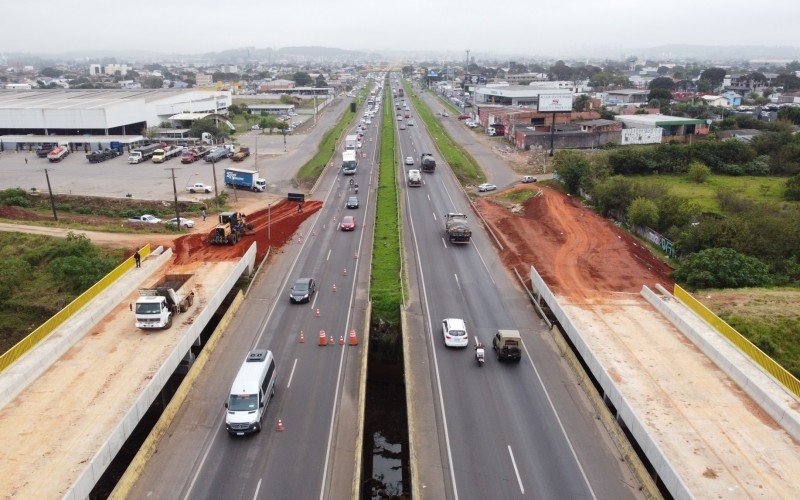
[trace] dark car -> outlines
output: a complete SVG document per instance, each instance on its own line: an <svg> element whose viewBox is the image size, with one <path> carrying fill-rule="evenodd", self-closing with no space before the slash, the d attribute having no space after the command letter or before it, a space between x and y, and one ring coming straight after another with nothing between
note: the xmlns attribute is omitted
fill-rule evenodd
<svg viewBox="0 0 800 500"><path fill-rule="evenodd" d="M356 226L356 221L354 216L344 216L340 224L340 231L354 231Z"/></svg>
<svg viewBox="0 0 800 500"><path fill-rule="evenodd" d="M351 209L355 209L359 208L359 201L357 197L355 196L349 196L346 203L346 208Z"/></svg>
<svg viewBox="0 0 800 500"><path fill-rule="evenodd" d="M316 281L312 278L298 278L295 282L290 291L290 303L296 303L309 302L316 291Z"/></svg>

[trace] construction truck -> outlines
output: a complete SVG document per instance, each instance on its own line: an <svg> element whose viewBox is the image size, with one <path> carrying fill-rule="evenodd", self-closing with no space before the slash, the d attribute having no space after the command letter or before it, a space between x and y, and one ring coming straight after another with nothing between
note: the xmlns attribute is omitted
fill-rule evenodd
<svg viewBox="0 0 800 500"><path fill-rule="evenodd" d="M448 213L444 215L445 221L445 231L447 234L451 243L462 244L469 243L471 236L471 230L466 222L467 216L462 213Z"/></svg>
<svg viewBox="0 0 800 500"><path fill-rule="evenodd" d="M407 182L408 186L422 186L422 180L421 175L419 170L413 169L408 171L408 175Z"/></svg>
<svg viewBox="0 0 800 500"><path fill-rule="evenodd" d="M233 245L239 242L242 236L254 234L253 223L247 223L244 214L233 212L224 212L219 214L219 223L214 229L210 239L210 243L216 245L222 245L226 244Z"/></svg>
<svg viewBox="0 0 800 500"><path fill-rule="evenodd" d="M435 172L436 166L436 162L431 153L422 153L420 160L421 168L422 172L431 173Z"/></svg>
<svg viewBox="0 0 800 500"><path fill-rule="evenodd" d="M250 151L248 147L241 147L238 151L233 154L232 159L232 160L237 162L242 161L247 157L250 155Z"/></svg>
<svg viewBox="0 0 800 500"><path fill-rule="evenodd" d="M192 306L195 294L191 287L192 275L179 275L166 275L151 287L140 289L140 297L135 304L136 327L142 329L167 329L171 327L175 315L185 312Z"/></svg>

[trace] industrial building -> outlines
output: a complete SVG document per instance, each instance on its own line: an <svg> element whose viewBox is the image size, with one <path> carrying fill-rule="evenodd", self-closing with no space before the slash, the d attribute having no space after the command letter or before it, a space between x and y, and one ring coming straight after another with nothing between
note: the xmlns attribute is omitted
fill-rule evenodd
<svg viewBox="0 0 800 500"><path fill-rule="evenodd" d="M661 129L663 137L669 137L673 139L694 135L706 135L710 132L709 123L705 120L680 117L657 114L641 114L639 115L619 115L614 117L614 119L623 123L626 129Z"/></svg>
<svg viewBox="0 0 800 500"><path fill-rule="evenodd" d="M539 95L544 94L550 95L555 94L572 95L572 91L555 88L540 88L528 86L514 85L499 87L480 87L475 90L474 95L474 100L476 104L496 104L510 106L534 106L538 104Z"/></svg>
<svg viewBox="0 0 800 500"><path fill-rule="evenodd" d="M125 90L111 89L38 89L34 90L0 90L0 135L38 135L42 136L59 135L141 135L146 128L155 127L174 119L176 115L189 116L197 118L210 115L225 115L231 103L230 91L151 89Z"/></svg>
<svg viewBox="0 0 800 500"><path fill-rule="evenodd" d="M253 115L287 115L295 112L295 106L292 104L248 104L247 107L248 112Z"/></svg>

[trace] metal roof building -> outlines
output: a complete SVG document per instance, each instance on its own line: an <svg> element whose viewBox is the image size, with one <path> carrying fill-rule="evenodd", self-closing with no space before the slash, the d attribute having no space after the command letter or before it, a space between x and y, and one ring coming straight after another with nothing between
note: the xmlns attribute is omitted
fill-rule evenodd
<svg viewBox="0 0 800 500"><path fill-rule="evenodd" d="M480 87L475 90L475 103L486 103L506 105L534 105L538 103L539 95L544 94L555 94L572 95L572 91L556 88L542 88L518 85L511 85L502 87Z"/></svg>
<svg viewBox="0 0 800 500"><path fill-rule="evenodd" d="M37 89L33 90L0 90L0 134L69 135L116 135L141 134L145 128L158 126L176 114L187 113L226 113L231 101L230 91L151 89L121 90L115 89Z"/></svg>

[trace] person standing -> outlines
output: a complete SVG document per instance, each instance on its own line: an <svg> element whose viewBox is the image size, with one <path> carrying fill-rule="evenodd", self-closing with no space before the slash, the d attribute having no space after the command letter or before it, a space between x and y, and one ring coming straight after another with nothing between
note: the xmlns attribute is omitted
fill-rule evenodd
<svg viewBox="0 0 800 500"><path fill-rule="evenodd" d="M207 216L205 207L201 209L201 214L203 222L204 221L206 220L206 216Z"/></svg>
<svg viewBox="0 0 800 500"><path fill-rule="evenodd" d="M28 164L28 160L27 155L24 159L26 165Z"/></svg>
<svg viewBox="0 0 800 500"><path fill-rule="evenodd" d="M141 256L137 250L134 254L133 258L134 257L136 268L140 268L141 266Z"/></svg>

